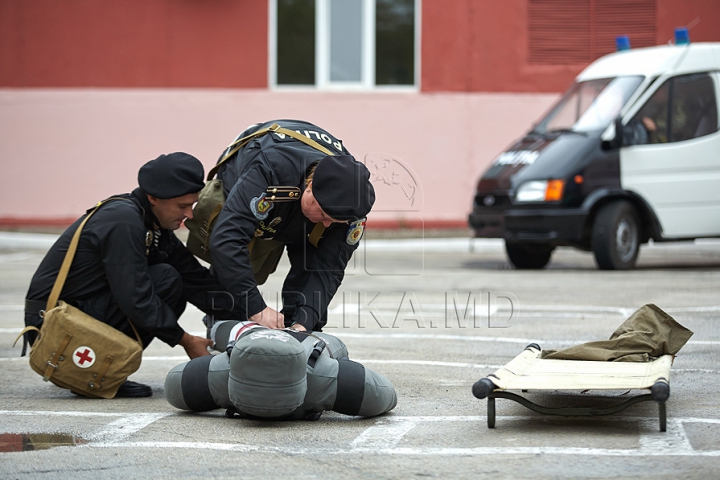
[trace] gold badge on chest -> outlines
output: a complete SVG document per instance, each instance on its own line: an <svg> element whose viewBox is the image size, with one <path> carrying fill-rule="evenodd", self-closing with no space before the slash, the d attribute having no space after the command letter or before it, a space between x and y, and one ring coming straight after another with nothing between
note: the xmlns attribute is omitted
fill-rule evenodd
<svg viewBox="0 0 720 480"><path fill-rule="evenodd" d="M146 233L145 241L146 251L146 256L149 255L150 247L152 246L154 238L154 235L152 230L148 230Z"/></svg>

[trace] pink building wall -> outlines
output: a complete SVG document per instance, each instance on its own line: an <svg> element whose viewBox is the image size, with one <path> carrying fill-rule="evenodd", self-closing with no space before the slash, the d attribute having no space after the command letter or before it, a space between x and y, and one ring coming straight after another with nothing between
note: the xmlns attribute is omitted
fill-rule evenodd
<svg viewBox="0 0 720 480"><path fill-rule="evenodd" d="M344 139L351 152L370 165L379 198L371 221L422 221L464 225L478 177L495 156L525 131L587 64L530 65L529 0L421 0L419 93L348 93L268 91L269 0L215 0L211 1L147 0L104 1L100 0L1 0L0 7L0 224L68 222L103 197L134 188L138 166L164 152L183 150L198 156L209 169L225 145L248 124L275 118L292 117L316 122ZM688 25L693 41L720 41L720 0L656 0L656 42L667 43L675 26Z"/></svg>
<svg viewBox="0 0 720 480"><path fill-rule="evenodd" d="M183 150L198 157L209 170L223 149L239 132L252 123L279 118L300 118L320 125L337 135L357 158L370 164L379 199L370 220L382 223L425 221L426 225L463 226L469 213L476 181L495 156L526 131L558 95L554 94L466 93L355 93L275 92L264 90L208 89L0 89L0 159L3 174L0 178L0 224L39 223L62 223L76 217L102 198L135 188L138 167L160 154ZM411 203L408 192L418 190ZM377 170L384 163L392 169Z"/></svg>

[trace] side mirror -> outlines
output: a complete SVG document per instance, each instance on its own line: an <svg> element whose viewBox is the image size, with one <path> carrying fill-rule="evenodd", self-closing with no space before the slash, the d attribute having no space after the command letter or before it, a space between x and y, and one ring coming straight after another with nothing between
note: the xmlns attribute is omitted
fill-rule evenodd
<svg viewBox="0 0 720 480"><path fill-rule="evenodd" d="M620 115L614 121L614 131L615 129L614 137L608 140L603 140L600 147L604 150L608 150L620 148L623 144L623 127Z"/></svg>

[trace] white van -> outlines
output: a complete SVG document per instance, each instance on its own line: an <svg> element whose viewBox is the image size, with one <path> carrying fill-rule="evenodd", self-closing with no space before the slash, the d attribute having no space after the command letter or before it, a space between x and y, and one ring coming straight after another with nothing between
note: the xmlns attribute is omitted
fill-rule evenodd
<svg viewBox="0 0 720 480"><path fill-rule="evenodd" d="M585 69L553 108L526 136L497 158L479 181L469 222L477 237L504 237L509 258L517 268L543 268L549 261L554 247L562 245L593 251L599 267L605 269L628 269L634 266L640 245L651 239L658 241L688 240L705 237L720 237L720 136L718 118L720 91L720 43L690 43L621 51L602 57Z"/></svg>

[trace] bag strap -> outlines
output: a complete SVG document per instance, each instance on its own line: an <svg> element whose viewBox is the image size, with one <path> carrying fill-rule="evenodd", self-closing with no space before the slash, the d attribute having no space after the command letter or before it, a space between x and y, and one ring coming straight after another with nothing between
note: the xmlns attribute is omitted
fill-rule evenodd
<svg viewBox="0 0 720 480"><path fill-rule="evenodd" d="M122 197L111 197L97 203L93 209L86 216L75 231L72 239L49 297L46 307L47 312L56 306L63 287L76 252L82 230L89 219L99 208L110 201L119 200L127 200ZM130 320L128 320L131 326L141 347L144 347L140 335Z"/></svg>
<svg viewBox="0 0 720 480"><path fill-rule="evenodd" d="M317 341L315 342L314 349L319 346L319 343L322 342L322 345L319 352L316 357L317 358L327 346L327 341L324 339L316 335L314 335L312 331L304 331L291 329L287 327L282 330L291 330L293 333L305 335L315 338ZM331 349L327 349L328 353L331 358L335 358L332 353ZM308 363L311 361L308 359ZM315 362L313 362L313 368Z"/></svg>
<svg viewBox="0 0 720 480"><path fill-rule="evenodd" d="M326 155L334 156L334 153L321 145L313 139L289 129L282 127L276 123L274 123L268 127L257 131L236 140L227 147L231 150L224 155L222 159L208 172L207 180L210 181L215 175L226 160L231 157L251 140L271 132L284 135L293 138L322 152ZM309 236L311 244L316 247L325 230L325 225L317 222Z"/></svg>
<svg viewBox="0 0 720 480"><path fill-rule="evenodd" d="M41 330L34 326L26 326L20 333L16 338L13 344L13 348L14 348L20 338L26 333L32 331L34 331L41 335Z"/></svg>
<svg viewBox="0 0 720 480"><path fill-rule="evenodd" d="M112 197L96 204L92 211L89 212L76 230L74 234L49 297L46 306L46 311L50 310L56 306L61 292L65 282L78 245L81 232L83 228L91 216L104 204L113 200L123 200L123 197Z"/></svg>
<svg viewBox="0 0 720 480"><path fill-rule="evenodd" d="M289 136L310 146L330 156L336 155L331 151L317 142L306 136L298 133L295 131L278 126L278 128L270 131L284 134ZM272 125L270 128L272 129Z"/></svg>
<svg viewBox="0 0 720 480"><path fill-rule="evenodd" d="M110 366L114 360L114 356L106 355L105 359L99 369L95 375L95 381L88 382L91 389L98 389L102 388L102 384L105 380L105 375Z"/></svg>
<svg viewBox="0 0 720 480"><path fill-rule="evenodd" d="M66 333L63 339L55 350L52 358L46 362L47 367L43 376L43 381L48 381L52 375L59 367L58 363L65 349L72 339L73 335L69 333Z"/></svg>
<svg viewBox="0 0 720 480"><path fill-rule="evenodd" d="M302 142L328 155L335 155L334 153L317 142L307 137L292 130L282 127L277 124L272 125L236 140L228 147L230 149L216 165L209 172L207 176L207 182L215 176L222 164L237 152L241 148L251 140L255 138L271 132L279 134L283 134Z"/></svg>
<svg viewBox="0 0 720 480"><path fill-rule="evenodd" d="M223 157L209 172L207 176L207 181L210 181L217 173L221 165L252 139L266 134L271 132L286 135L318 150L330 156L336 155L331 151L317 142L306 136L276 124L272 125L236 140L229 146L230 150ZM309 237L310 243L316 247L326 227L321 223L316 223Z"/></svg>
<svg viewBox="0 0 720 480"><path fill-rule="evenodd" d="M319 240L320 240L325 230L325 226L322 222L317 222L314 226L310 234L308 234L308 240L314 247L318 247Z"/></svg>

